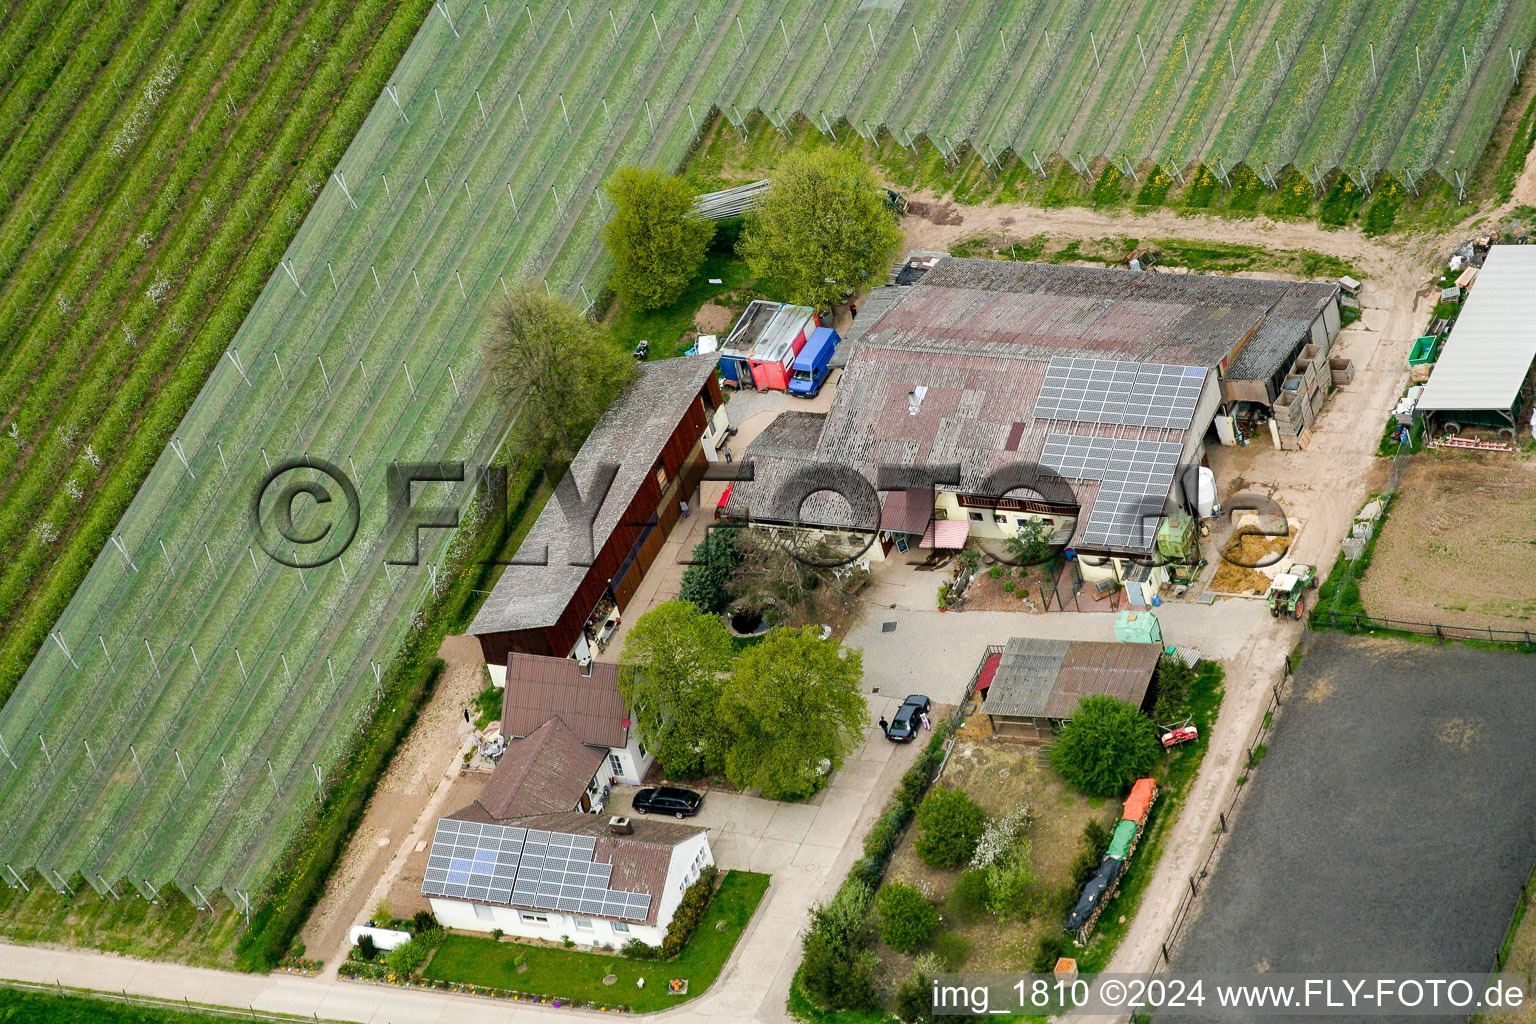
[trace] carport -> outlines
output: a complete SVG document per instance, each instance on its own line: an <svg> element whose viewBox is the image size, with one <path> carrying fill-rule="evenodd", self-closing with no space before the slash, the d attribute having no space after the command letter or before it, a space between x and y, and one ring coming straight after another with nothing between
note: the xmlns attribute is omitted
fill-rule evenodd
<svg viewBox="0 0 1536 1024"><path fill-rule="evenodd" d="M1503 245L1492 247L1416 407L1433 430L1453 437L1468 425L1493 428L1501 440L1513 441L1527 401L1527 383L1536 354L1536 247Z"/></svg>

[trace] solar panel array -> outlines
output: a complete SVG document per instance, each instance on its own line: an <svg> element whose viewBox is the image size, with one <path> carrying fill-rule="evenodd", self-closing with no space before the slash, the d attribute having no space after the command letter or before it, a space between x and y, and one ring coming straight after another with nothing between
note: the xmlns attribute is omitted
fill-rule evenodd
<svg viewBox="0 0 1536 1024"><path fill-rule="evenodd" d="M1206 376L1206 368L1129 361L1060 357L1050 361L1034 410L1034 418L1181 430L1189 428Z"/></svg>
<svg viewBox="0 0 1536 1024"><path fill-rule="evenodd" d="M648 894L609 889L613 865L594 862L595 837L508 826L442 819L438 823L421 891L427 895L513 905L525 908L638 921L646 919L652 897Z"/></svg>
<svg viewBox="0 0 1536 1024"><path fill-rule="evenodd" d="M1177 443L1053 434L1045 439L1040 464L1066 478L1102 482L1078 541L1082 545L1148 550L1153 546L1158 525L1183 446Z"/></svg>

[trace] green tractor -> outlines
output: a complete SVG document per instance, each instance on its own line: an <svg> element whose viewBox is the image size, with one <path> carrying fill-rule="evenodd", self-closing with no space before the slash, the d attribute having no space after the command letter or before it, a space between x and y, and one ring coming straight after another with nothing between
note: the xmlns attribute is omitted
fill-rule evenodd
<svg viewBox="0 0 1536 1024"><path fill-rule="evenodd" d="M1290 567L1288 572L1277 574L1267 593L1267 603L1272 617L1279 617L1284 613L1298 620L1303 619L1305 610L1304 591L1316 583L1316 572L1312 566L1297 564Z"/></svg>

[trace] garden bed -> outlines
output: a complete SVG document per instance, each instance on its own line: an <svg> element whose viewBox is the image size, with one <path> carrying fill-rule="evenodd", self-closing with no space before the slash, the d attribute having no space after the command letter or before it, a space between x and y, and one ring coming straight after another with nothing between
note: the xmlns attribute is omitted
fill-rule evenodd
<svg viewBox="0 0 1536 1024"><path fill-rule="evenodd" d="M1030 845L1030 856L1035 870L1037 906L1026 920L1003 921L988 915L967 922L950 905L943 908L944 927L931 943L952 971L998 972L1028 969L1041 936L1060 932L1064 913L1057 897L1069 883L1071 864L1078 852L1083 828L1091 818L1111 827L1119 807L1114 801L1092 800L1073 791L1045 761L1046 748L1013 744L962 741L957 744L938 783L965 790L991 816L1022 805L1030 808L1033 820L1023 833ZM886 877L887 882L905 882L947 898L953 889L962 870L932 868L923 863L915 850L916 829L910 829L899 846ZM879 950L886 976L898 979L910 974L915 958L881 946Z"/></svg>

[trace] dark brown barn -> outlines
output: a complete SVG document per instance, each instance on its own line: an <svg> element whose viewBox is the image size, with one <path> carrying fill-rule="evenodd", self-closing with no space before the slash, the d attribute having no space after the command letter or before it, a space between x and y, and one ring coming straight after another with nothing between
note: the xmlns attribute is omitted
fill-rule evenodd
<svg viewBox="0 0 1536 1024"><path fill-rule="evenodd" d="M468 631L479 638L488 666L504 672L510 652L566 657L581 644L590 645L626 606L680 514L679 501L692 494L707 465L703 436L722 401L712 356L668 359L643 366L639 377L602 417L573 461L567 476L576 482L583 503L592 502L601 466L618 467L592 524L589 550L582 516L568 518L555 498L548 501L519 549L514 564L507 566ZM581 564L588 549L592 554L590 566Z"/></svg>

